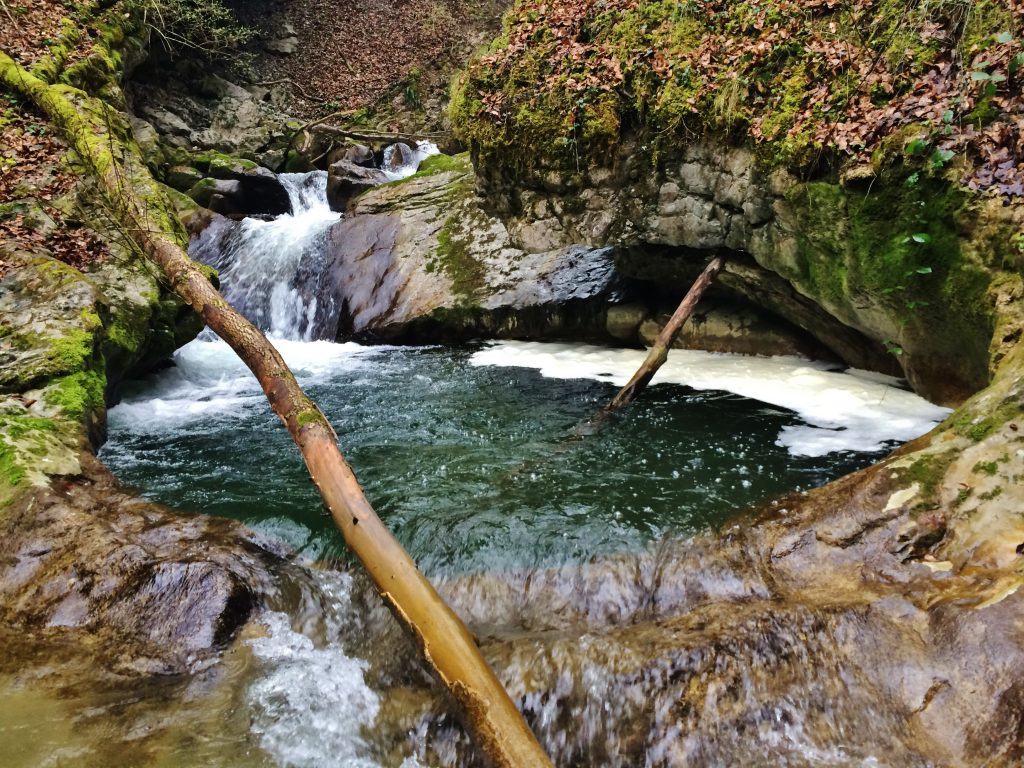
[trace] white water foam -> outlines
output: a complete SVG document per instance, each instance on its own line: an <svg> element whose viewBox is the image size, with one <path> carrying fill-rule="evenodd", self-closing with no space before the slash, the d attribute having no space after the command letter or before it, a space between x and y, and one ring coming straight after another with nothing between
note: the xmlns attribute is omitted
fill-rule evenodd
<svg viewBox="0 0 1024 768"><path fill-rule="evenodd" d="M799 415L807 424L783 427L776 443L794 455L819 456L838 451L876 452L893 442L903 442L924 434L949 413L950 409L939 407L897 386L897 379L859 371L838 371L828 364L791 357L755 357L672 349L667 362L659 370L652 384L674 383L700 390L726 391L790 410ZM563 379L586 378L623 386L647 356L644 350L616 349L582 345L527 342L498 342L472 355L471 364L481 366L533 368L546 377Z"/></svg>
<svg viewBox="0 0 1024 768"><path fill-rule="evenodd" d="M153 377L145 392L137 396L128 396L108 413L111 428L150 433L159 429L174 429L205 421L229 420L244 417L252 408L269 409L265 397L256 379L226 343L208 333L179 349L173 356L175 366ZM338 369L349 370L368 363L360 359L378 354L381 350L352 343L339 344L325 341L305 342L276 338L271 340L304 387L328 381Z"/></svg>
<svg viewBox="0 0 1024 768"><path fill-rule="evenodd" d="M380 707L379 696L366 685L364 678L367 662L349 657L336 643L317 649L309 638L291 629L288 616L282 613L269 613L263 619L269 635L248 642L254 653L264 666L261 676L249 687L248 700L252 718L251 730L258 736L260 746L282 766L289 768L379 768L378 764L365 758L367 748L360 731L373 725Z"/></svg>
<svg viewBox="0 0 1024 768"><path fill-rule="evenodd" d="M326 195L327 173L318 171L305 174L281 174L277 177L288 194L293 212L268 221L248 217L240 223L222 257L220 277L225 297L232 305L240 309L265 332L296 339L312 339L320 330L317 323L318 310L322 315L326 309L318 306L318 299L323 293L318 284L325 270L323 244L327 232L341 216L329 208Z"/></svg>

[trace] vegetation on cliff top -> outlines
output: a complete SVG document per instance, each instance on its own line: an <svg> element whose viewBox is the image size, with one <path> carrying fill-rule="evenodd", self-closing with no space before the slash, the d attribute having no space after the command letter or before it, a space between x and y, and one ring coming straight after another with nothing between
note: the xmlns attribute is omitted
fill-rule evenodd
<svg viewBox="0 0 1024 768"><path fill-rule="evenodd" d="M512 149L523 161L534 156L566 167L600 157L626 134L639 134L656 154L689 137L711 131L755 146L763 161L804 169L819 167L833 157L865 163L891 136L904 135L931 170L939 171L959 157L962 180L975 189L995 189L1006 195L1024 195L1024 46L1024 0L806 0L655 0L519 0L506 17L504 34L455 83L452 120L463 136L485 154Z"/></svg>

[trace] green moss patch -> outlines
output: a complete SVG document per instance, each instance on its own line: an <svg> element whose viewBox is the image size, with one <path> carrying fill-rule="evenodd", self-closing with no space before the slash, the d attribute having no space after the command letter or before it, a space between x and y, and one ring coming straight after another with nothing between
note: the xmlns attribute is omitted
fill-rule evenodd
<svg viewBox="0 0 1024 768"><path fill-rule="evenodd" d="M435 259L427 263L427 271L440 268L451 280L453 292L462 298L462 302L468 304L474 303L483 285L486 272L484 266L470 253L471 237L464 231L462 221L457 215L450 216L438 234Z"/></svg>
<svg viewBox="0 0 1024 768"><path fill-rule="evenodd" d="M45 485L49 475L75 473L79 471L77 441L78 427L62 419L42 418L29 414L21 403L0 399L0 514L21 494L34 485Z"/></svg>
<svg viewBox="0 0 1024 768"><path fill-rule="evenodd" d="M44 393L43 398L48 407L55 408L68 420L80 424L85 424L92 414L102 410L105 406L106 377L101 373L93 371L81 371L57 380L48 386Z"/></svg>
<svg viewBox="0 0 1024 768"><path fill-rule="evenodd" d="M920 511L932 509L937 505L941 490L941 486L950 465L957 459L959 452L955 450L951 450L941 453L925 453L908 466L902 469L900 481L908 484L917 483L920 488L920 500L913 509Z"/></svg>
<svg viewBox="0 0 1024 768"><path fill-rule="evenodd" d="M929 142L929 158L938 158L938 170L955 154L995 169L973 130L1012 114L1020 97L1013 83L1024 36L1021 21L998 0L974 0L966 12L958 3L907 3L902 0L849 0L801 5L785 0L604 0L598 3L560 3L518 0L506 16L504 33L453 83L450 116L458 132L481 156L509 170L522 166L579 170L582 166L607 164L624 135L639 135L655 158L671 155L679 144L706 133L751 144L765 164L815 169L839 157L866 161L884 139L908 126L918 126ZM981 187L1000 185L983 173L972 176ZM935 109L921 110L922 97Z"/></svg>
<svg viewBox="0 0 1024 768"><path fill-rule="evenodd" d="M455 172L464 173L471 172L472 168L469 159L468 152L453 156L442 154L430 155L423 160L417 170L415 176L428 176L448 172Z"/></svg>
<svg viewBox="0 0 1024 768"><path fill-rule="evenodd" d="M896 179L880 180L870 192L849 191L834 183L812 182L795 187L788 200L798 217L797 238L799 246L795 272L785 275L806 294L852 324L871 307L877 332L896 355L920 353L954 360L966 384L979 388L988 380L990 344L997 319L989 296L995 265L980 264L965 249L962 222L972 219L971 201L964 191L938 180L919 177L910 184Z"/></svg>

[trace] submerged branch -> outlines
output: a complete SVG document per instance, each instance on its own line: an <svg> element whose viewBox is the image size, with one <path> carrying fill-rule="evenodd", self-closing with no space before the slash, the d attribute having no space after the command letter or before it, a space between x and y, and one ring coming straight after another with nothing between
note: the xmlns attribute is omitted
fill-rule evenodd
<svg viewBox="0 0 1024 768"><path fill-rule="evenodd" d="M489 761L500 768L541 768L552 765L501 684L479 652L471 634L416 567L411 558L378 518L338 447L335 432L314 402L303 392L282 357L261 332L224 300L199 266L189 258L183 247L186 237L141 158L125 117L82 91L67 86L48 83L29 74L10 57L0 51L0 81L31 101L61 129L70 145L97 178L123 229L146 256L160 268L174 291L237 353L258 379L275 413L280 417L302 454L308 469L346 543L363 564L386 604L412 637L462 713L465 726Z"/></svg>
<svg viewBox="0 0 1024 768"><path fill-rule="evenodd" d="M707 288L724 266L725 260L723 256L716 256L708 264L685 295L675 311L660 333L644 361L626 385L620 389L611 401L589 419L578 425L572 432L572 438L579 440L596 433L606 425L612 414L630 403L644 390L667 359L668 352L682 328L693 312Z"/></svg>
<svg viewBox="0 0 1024 768"><path fill-rule="evenodd" d="M643 363L630 380L605 407L605 411L610 412L617 410L627 405L643 391L667 359L668 352L682 328L693 312L707 288L724 266L724 257L718 256L711 260L686 294L673 314L660 333Z"/></svg>

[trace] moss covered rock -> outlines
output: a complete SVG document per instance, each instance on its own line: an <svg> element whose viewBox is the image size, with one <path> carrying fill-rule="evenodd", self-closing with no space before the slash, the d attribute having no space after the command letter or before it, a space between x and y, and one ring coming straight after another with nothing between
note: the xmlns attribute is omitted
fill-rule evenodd
<svg viewBox="0 0 1024 768"><path fill-rule="evenodd" d="M4 453L3 495L7 504L28 485L47 486L52 476L78 474L78 456L87 438L95 447L104 437L106 403L123 377L146 370L196 334L201 326L193 314L169 296L142 262L108 261L87 275L43 254L22 253L4 278L0 295L0 386L3 416L0 420L0 448Z"/></svg>
<svg viewBox="0 0 1024 768"><path fill-rule="evenodd" d="M525 176L482 165L480 183L485 207L500 216L516 246L533 252L574 244L625 246L633 256L625 266L627 275L642 277L666 246L674 251L684 273L690 273L714 253L726 253L739 265L753 259L763 272L757 279L722 279L725 285L817 336L819 341L851 365L885 370L898 366L917 390L939 403L958 403L984 386L1020 326L1019 303L1014 300L1024 262L1016 240L1024 229L1024 205L983 197L948 182L911 172L912 167L880 166L867 184L855 179L806 181L782 169L765 170L750 150L707 139L681 146L678 159L650 166L643 145L623 143L608 168L592 168L580 173L536 169ZM789 287L778 290L778 277Z"/></svg>
<svg viewBox="0 0 1024 768"><path fill-rule="evenodd" d="M456 131L470 144L488 209L500 214L517 246L536 251L574 243L670 246L687 249L694 263L719 250L754 259L865 342L849 345L831 330L819 339L855 366L885 355L900 366L917 390L937 401L955 404L985 385L1018 323L1005 318L1014 277L1021 269L1022 204L1014 183L1024 171L1012 149L1020 95L1010 83L1023 56L1020 10L992 0L980 2L962 19L943 4L869 3L827 2L794 13L788 0L667 2L537 3L521 0L506 15L504 33L472 62L454 87L451 114ZM997 169L981 135L1002 136L1004 169ZM995 201L976 193L986 187L1007 196ZM791 313L786 318L799 326L807 320Z"/></svg>

